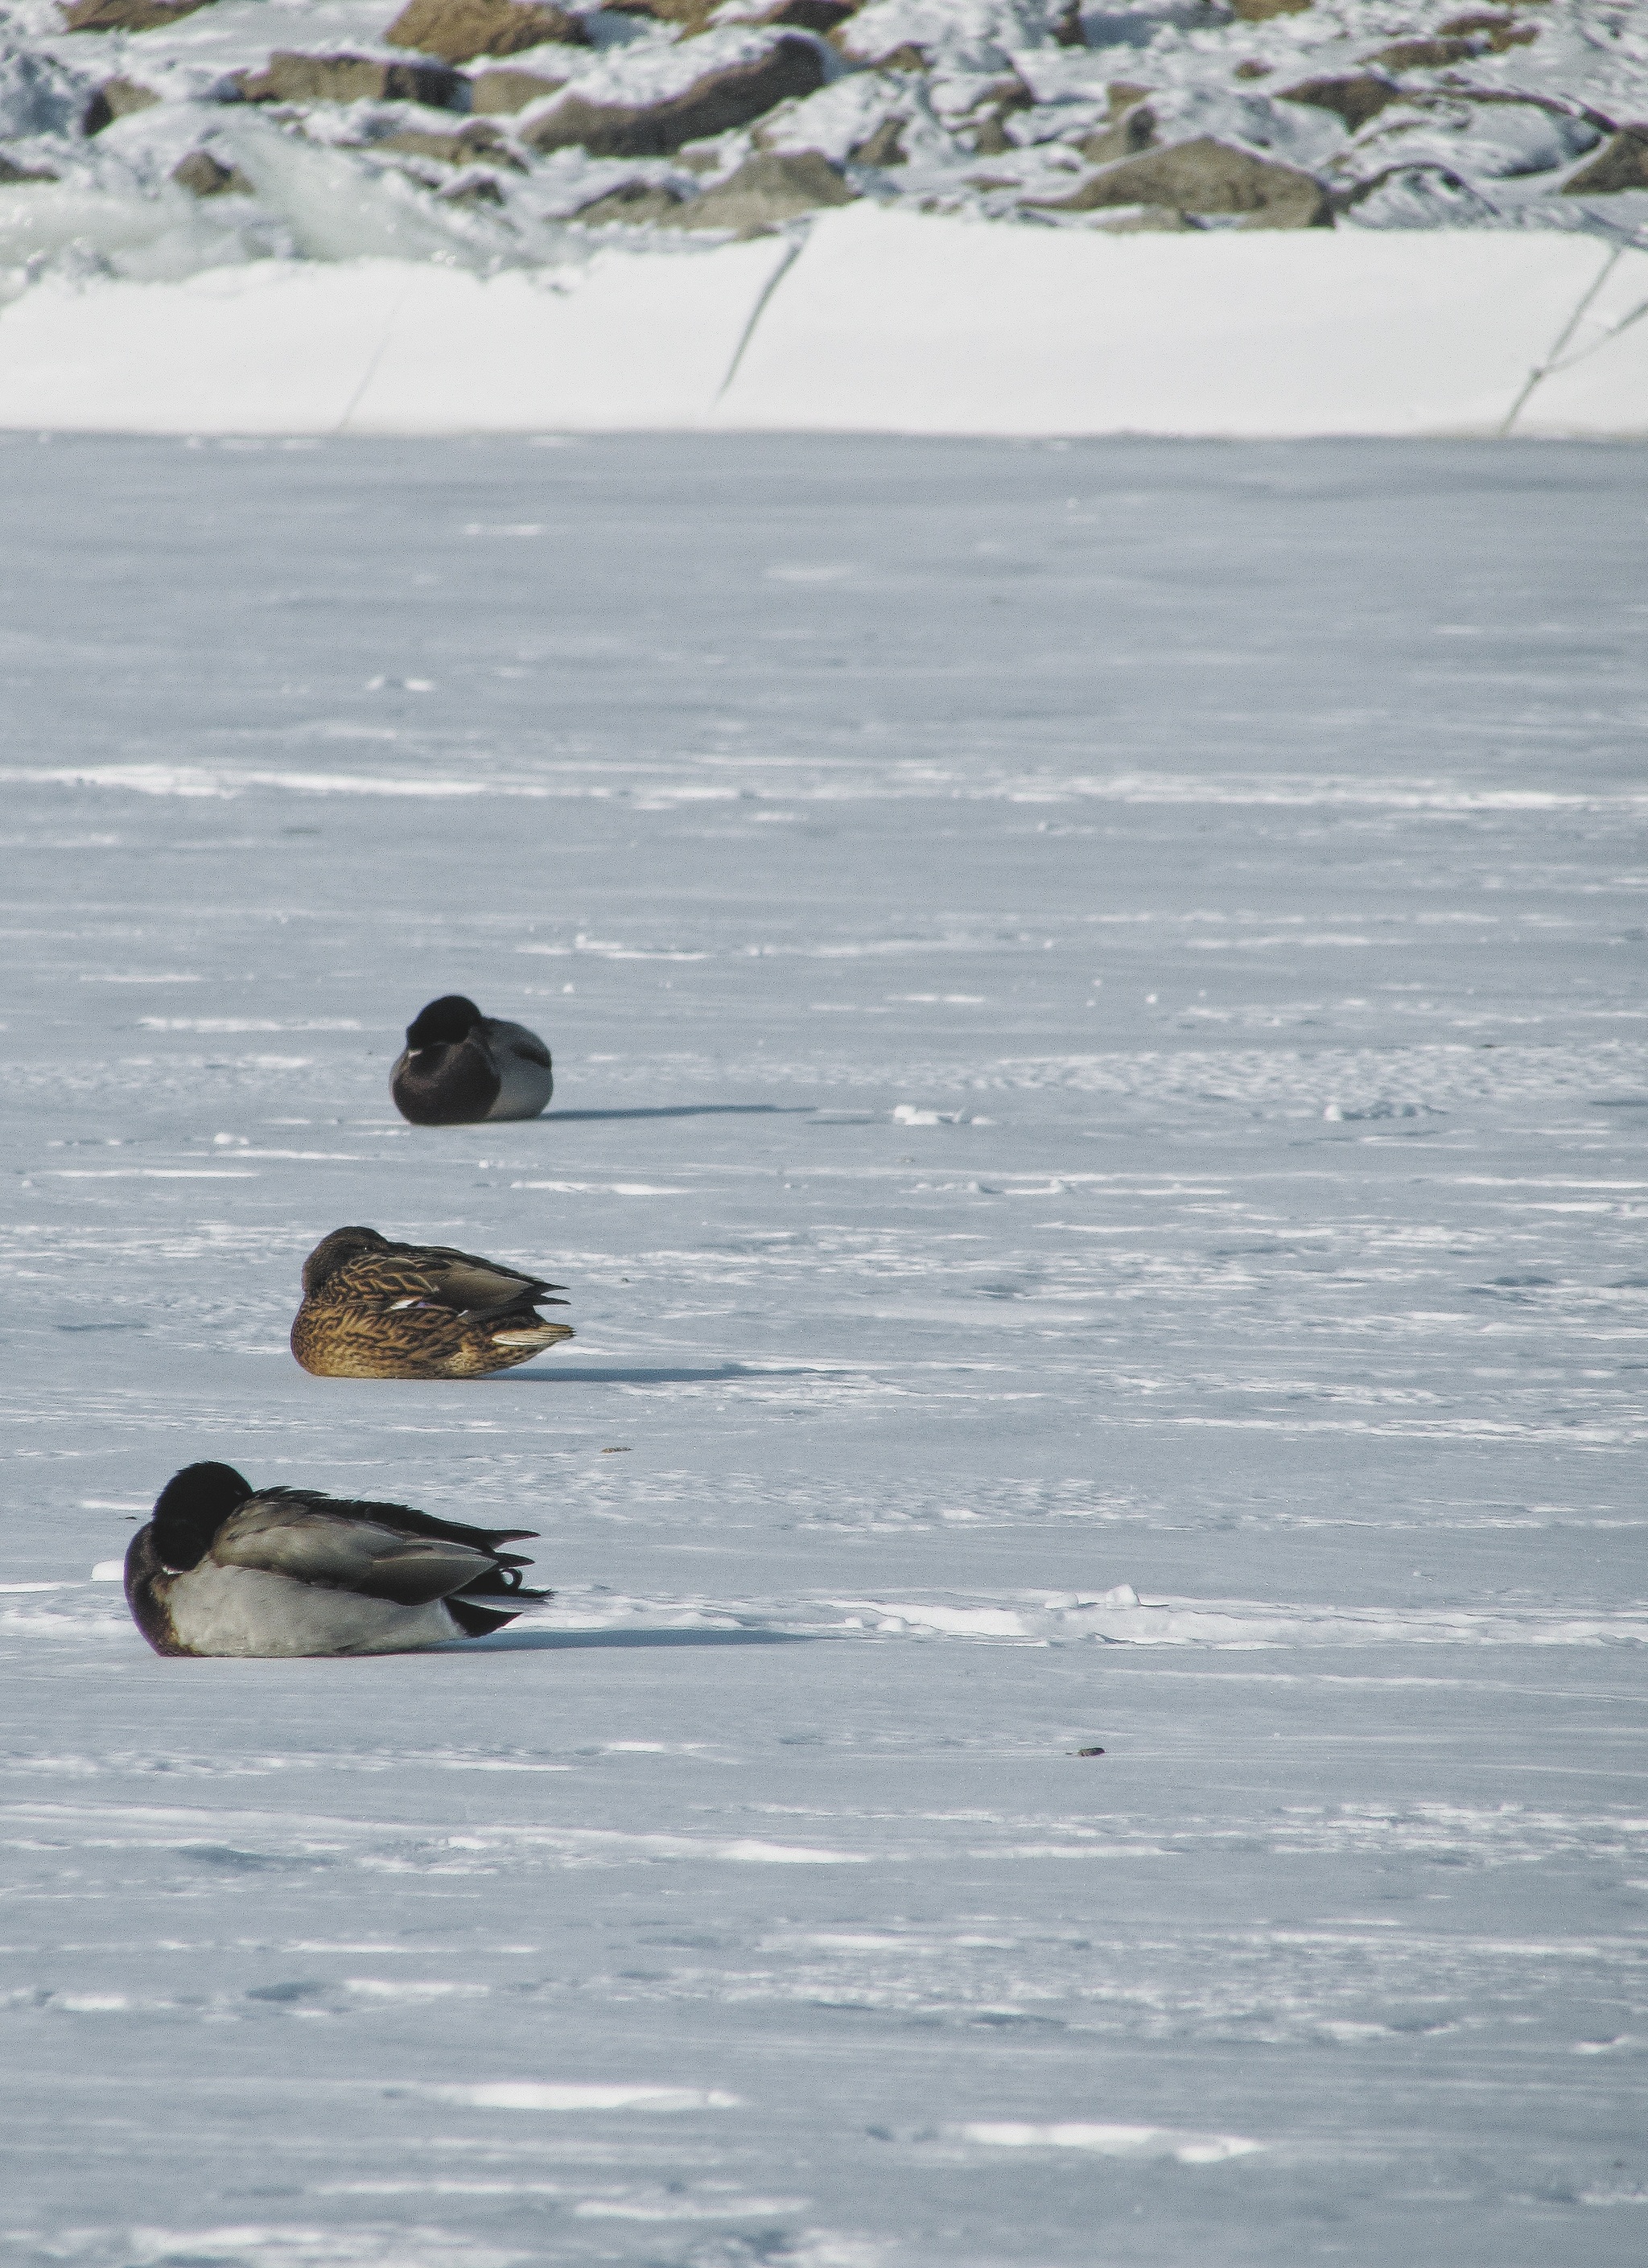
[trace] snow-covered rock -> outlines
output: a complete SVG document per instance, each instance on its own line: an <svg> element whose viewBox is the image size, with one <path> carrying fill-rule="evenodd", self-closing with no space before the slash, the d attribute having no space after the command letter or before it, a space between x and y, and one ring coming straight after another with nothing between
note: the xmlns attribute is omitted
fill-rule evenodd
<svg viewBox="0 0 1648 2268"><path fill-rule="evenodd" d="M815 45L787 34L753 53L740 52L648 100L602 99L581 81L523 129L522 140L543 156L565 148L577 148L596 157L654 157L747 126L787 99L809 94L822 83L824 70ZM679 53L691 70L698 59L685 47ZM629 84L627 77L616 85L619 92Z"/></svg>
<svg viewBox="0 0 1648 2268"><path fill-rule="evenodd" d="M549 42L582 44L588 39L580 18L541 0L411 0L383 33L388 44L419 50L457 65L484 55L501 56L536 48Z"/></svg>
<svg viewBox="0 0 1648 2268"><path fill-rule="evenodd" d="M1231 216L1241 226L1269 229L1332 225L1327 195L1308 173L1260 158L1205 136L1104 166L1068 198L1050 202L1049 210L1072 213L1148 204L1183 214Z"/></svg>

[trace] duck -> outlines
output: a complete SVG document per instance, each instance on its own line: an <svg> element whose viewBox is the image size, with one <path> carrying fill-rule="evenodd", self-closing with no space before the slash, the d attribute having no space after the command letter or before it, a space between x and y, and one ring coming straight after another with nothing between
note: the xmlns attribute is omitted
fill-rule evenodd
<svg viewBox="0 0 1648 2268"><path fill-rule="evenodd" d="M443 1126L534 1118L542 1114L553 1093L551 1054L541 1038L521 1024L487 1017L465 996L446 995L426 1005L406 1030L406 1047L392 1068L390 1094L402 1116L415 1125Z"/></svg>
<svg viewBox="0 0 1648 2268"><path fill-rule="evenodd" d="M549 1295L564 1288L505 1265L452 1248L395 1242L367 1226L350 1226L332 1231L308 1255L302 1270L303 1298L290 1334L292 1351L300 1366L315 1376L403 1380L465 1379L481 1376L525 1362L574 1334L569 1325L543 1319L538 1306L568 1304Z"/></svg>
<svg viewBox="0 0 1648 2268"><path fill-rule="evenodd" d="M202 1462L179 1470L163 1488L150 1519L133 1536L124 1561L125 1597L138 1630L156 1653L165 1656L279 1658L375 1654L418 1650L494 1631L553 1593L523 1587L521 1571L531 1561L500 1546L535 1536L536 1531L470 1528L398 1505L335 1498L317 1491L283 1485L256 1491L238 1470L221 1462Z"/></svg>

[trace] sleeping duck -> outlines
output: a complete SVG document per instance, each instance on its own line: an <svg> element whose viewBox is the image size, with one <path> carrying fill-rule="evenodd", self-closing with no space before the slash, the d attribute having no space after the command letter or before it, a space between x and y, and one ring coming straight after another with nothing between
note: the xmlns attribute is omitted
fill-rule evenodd
<svg viewBox="0 0 1648 2268"><path fill-rule="evenodd" d="M415 1650L494 1631L553 1593L523 1588L520 1570L531 1563L499 1546L532 1536L535 1531L482 1529L451 1522L400 1506L331 1498L321 1492L279 1486L255 1491L239 1472L221 1463L200 1462L178 1472L163 1490L149 1521L132 1539L123 1566L126 1597L137 1628L155 1651L164 1655L268 1657L369 1654Z"/></svg>
<svg viewBox="0 0 1648 2268"><path fill-rule="evenodd" d="M541 1304L567 1305L548 1295L562 1288L503 1265L454 1249L392 1242L368 1226L344 1226L327 1235L305 1261L302 1272L304 1297L292 1329L291 1344L299 1364L314 1375L365 1379L461 1379L477 1377L526 1362L543 1351L574 1335L570 1326L544 1321L536 1310Z"/></svg>
<svg viewBox="0 0 1648 2268"><path fill-rule="evenodd" d="M453 995L429 1003L406 1031L407 1046L392 1068L392 1098L402 1115L414 1124L437 1126L536 1117L546 1108L553 1091L551 1057L542 1040L520 1024L485 1017L468 998Z"/></svg>

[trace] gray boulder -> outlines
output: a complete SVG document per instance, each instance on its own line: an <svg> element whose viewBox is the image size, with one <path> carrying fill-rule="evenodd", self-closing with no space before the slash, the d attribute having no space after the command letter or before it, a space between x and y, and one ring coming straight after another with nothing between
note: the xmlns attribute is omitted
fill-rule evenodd
<svg viewBox="0 0 1648 2268"><path fill-rule="evenodd" d="M1078 145L1083 155L1094 163L1110 163L1155 147L1157 143L1157 119L1146 103L1134 105L1114 122L1089 134Z"/></svg>
<svg viewBox="0 0 1648 2268"><path fill-rule="evenodd" d="M1119 206L1163 206L1186 214L1240 216L1243 226L1263 229L1333 225L1328 195L1312 176L1289 166L1263 158L1204 136L1108 165L1066 199L1026 201L1053 211L1083 212Z"/></svg>
<svg viewBox="0 0 1648 2268"><path fill-rule="evenodd" d="M1280 91L1276 99L1307 107L1321 108L1338 115L1351 132L1356 132L1390 104L1403 99L1400 91L1385 78L1365 72L1312 78Z"/></svg>
<svg viewBox="0 0 1648 2268"><path fill-rule="evenodd" d="M638 227L672 218L684 201L673 189L638 181L625 183L575 211L572 218L587 225L620 225Z"/></svg>
<svg viewBox="0 0 1648 2268"><path fill-rule="evenodd" d="M639 158L669 155L686 143L708 138L750 123L785 100L813 93L824 82L824 64L811 41L785 35L755 62L709 71L677 95L643 106L603 105L571 92L526 129L522 137L539 154L579 145L596 156Z"/></svg>
<svg viewBox="0 0 1648 2268"><path fill-rule="evenodd" d="M853 148L850 156L853 163L878 167L891 167L907 163L907 153L904 148L902 136L905 122L895 116L889 116L883 121L866 139Z"/></svg>
<svg viewBox="0 0 1648 2268"><path fill-rule="evenodd" d="M525 171L521 160L510 151L495 128L483 122L475 122L451 134L410 128L398 130L373 143L373 148L425 158L441 164L462 167L479 162L501 165L514 171Z"/></svg>
<svg viewBox="0 0 1648 2268"><path fill-rule="evenodd" d="M478 73L471 80L471 110L477 114L511 114L560 90L567 82L520 69L502 68Z"/></svg>
<svg viewBox="0 0 1648 2268"><path fill-rule="evenodd" d="M254 184L238 167L225 165L202 149L188 154L172 171L171 179L198 198L209 198L227 194L255 195Z"/></svg>
<svg viewBox="0 0 1648 2268"><path fill-rule="evenodd" d="M722 229L750 232L818 209L854 202L856 193L847 185L838 168L815 150L797 152L763 152L750 158L726 180L685 204L666 224L687 229Z"/></svg>

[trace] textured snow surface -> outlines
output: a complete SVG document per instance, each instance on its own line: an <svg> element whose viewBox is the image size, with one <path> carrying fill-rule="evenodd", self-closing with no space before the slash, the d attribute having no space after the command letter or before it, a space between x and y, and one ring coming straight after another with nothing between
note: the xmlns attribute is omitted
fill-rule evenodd
<svg viewBox="0 0 1648 2268"><path fill-rule="evenodd" d="M1327 2260L1610 2268L1639 2254L1648 2197L1643 2124L1644 1298L1644 463L1639 452L1516 446L1037 445L635 438L561 444L3 442L0 836L7 859L4 1550L1 1563L0 2262L240 2268L946 2268ZM488 1643L369 1662L161 1662L128 1622L111 1565L169 1472L190 1459L534 1528L552 1603ZM495 1381L447 1388L314 1381L285 1350L302 1254L351 1220L543 1265L571 1287L572 1346ZM447 988L541 1029L556 1053L556 1107L528 1125L415 1132L386 1095L403 1023Z"/></svg>

